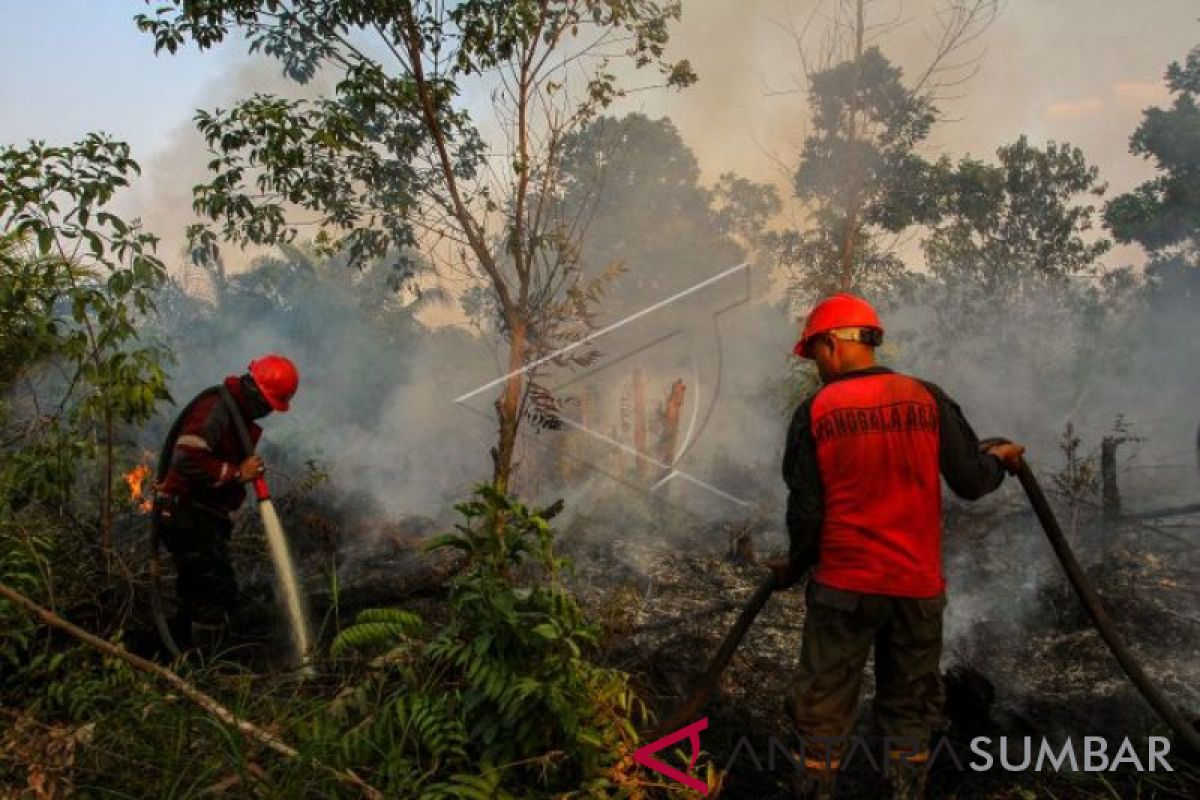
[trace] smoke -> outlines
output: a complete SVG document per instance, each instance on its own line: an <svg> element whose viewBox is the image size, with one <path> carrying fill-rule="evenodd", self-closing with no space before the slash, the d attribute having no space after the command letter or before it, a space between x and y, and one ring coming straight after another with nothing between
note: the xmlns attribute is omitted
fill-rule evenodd
<svg viewBox="0 0 1200 800"><path fill-rule="evenodd" d="M599 549L615 556L632 575L645 576L658 553L671 549L720 550L724 522L757 519L761 550L782 549L784 488L778 471L789 413L803 389L789 354L796 327L771 291L771 265L753 263L744 290L695 305L676 304L594 344L599 360L585 367L548 364L532 376L558 401L559 426L527 423L518 450L518 491L538 506L562 496L568 510L555 523L582 558ZM314 270L285 254L283 271L294 283L251 282L244 263L233 270L247 279L235 300L210 308L206 281L200 280L165 331L180 357L171 384L179 402L264 352L286 353L299 363L303 381L291 413L266 419L267 459L286 472L312 458L329 472L333 503L363 519L426 516L448 525L454 503L491 474L495 389L460 399L503 374L492 339L423 315L398 297L382 316L369 300L381 291L368 277L333 277L337 263ZM1005 435L1029 446L1029 459L1050 488L1065 462L1060 439L1070 422L1086 460L1120 419L1133 440L1120 449L1119 478L1127 507L1136 510L1200 501L1194 458L1200 376L1193 363L1199 334L1196 292L1181 299L1168 291L1155 297L1135 292L1097 310L1085 291L1025 296L1015 305L999 299L938 338L931 299L888 304L886 361L894 367L937 383L958 401L981 436ZM1081 17L1069 4L1008 7L990 31L979 74L942 109L955 120L938 127L927 154L985 154L1023 134L1078 143L1120 191L1147 177L1147 166L1126 155L1126 140L1141 111L1131 99L1150 95L1167 61L1189 47L1195 32L1183 25L1151 42L1114 36L1101 12ZM731 169L777 186L785 197L805 127L806 99L797 89L795 43L780 25L804 24L781 3L690 5L671 47L693 59L702 81L681 96L635 94L623 107L671 117L695 159L702 184ZM994 495L967 508L951 501L947 528L948 650L971 650L983 629L1017 635L1038 625L1047 590L1062 586L1061 577L1014 480ZM588 263L602 266L615 253L629 269L602 307L609 325L733 266L744 249L727 236L698 237L713 227L702 208L661 213L638 180L605 191L609 220L594 221L585 244ZM182 229L191 220L191 186L205 178L205 148L189 124L148 165L147 223L164 234L167 257L182 250ZM295 92L271 62L253 62L213 89L210 106L263 90ZM1095 490L1072 513L1075 542L1090 566L1106 555ZM925 54L920 24L887 35L884 53L913 72ZM1061 40L1088 36L1123 57L1058 63ZM663 447L667 392L677 379L686 384L675 451ZM644 422L633 419L634 372L642 374ZM655 463L636 467L638 424ZM1159 553L1159 539L1123 540L1142 555ZM1195 595L1176 594L1175 609L1195 617ZM1109 265L1141 259L1140 252L1115 251ZM651 222L635 232L623 209ZM351 530L345 546L358 547L367 534ZM1158 11L1183 16L1183 3ZM924 270L915 248L908 266Z"/></svg>
<svg viewBox="0 0 1200 800"><path fill-rule="evenodd" d="M159 253L176 275L185 276L187 262L185 231L189 225L200 221L192 210L192 187L211 179L206 166L212 156L191 119L177 123L164 142L144 160L144 178L136 185L136 197L130 199L148 229L161 237ZM227 108L257 92L293 99L313 98L332 90L327 76L318 75L310 83L302 86L285 78L277 61L259 56L236 62L225 67L196 100L197 109ZM230 256L234 270L244 266L256 252Z"/></svg>

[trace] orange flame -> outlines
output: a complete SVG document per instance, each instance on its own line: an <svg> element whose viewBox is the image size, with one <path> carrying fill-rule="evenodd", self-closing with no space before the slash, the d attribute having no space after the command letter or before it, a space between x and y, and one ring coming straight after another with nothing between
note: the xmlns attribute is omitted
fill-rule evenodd
<svg viewBox="0 0 1200 800"><path fill-rule="evenodd" d="M138 511L142 513L149 513L152 508L152 500L144 491L145 480L151 473L150 467L145 464L139 464L123 476L130 490L131 500L136 506Z"/></svg>

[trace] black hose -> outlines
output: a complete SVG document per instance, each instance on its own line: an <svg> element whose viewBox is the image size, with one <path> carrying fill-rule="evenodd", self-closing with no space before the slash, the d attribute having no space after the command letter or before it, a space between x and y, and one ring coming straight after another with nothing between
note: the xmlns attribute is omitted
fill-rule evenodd
<svg viewBox="0 0 1200 800"><path fill-rule="evenodd" d="M772 571L760 584L741 612L736 622L728 632L720 647L685 703L664 722L659 725L653 739L670 732L691 721L693 717L705 704L748 630L757 616L777 587L776 575Z"/></svg>
<svg viewBox="0 0 1200 800"><path fill-rule="evenodd" d="M217 389L221 399L230 417L235 430L247 458L255 454L255 448L247 426L240 409L229 390L222 384Z"/></svg>
<svg viewBox="0 0 1200 800"><path fill-rule="evenodd" d="M1041 488L1027 463L1022 461L1017 476L1045 533L1071 584L1108 647L1131 681L1158 714L1193 752L1200 753L1200 735L1150 679L1125 643L1078 562ZM771 573L761 583L742 611L685 703L656 729L655 737L670 732L689 722L705 704L748 630L777 586L775 575Z"/></svg>
<svg viewBox="0 0 1200 800"><path fill-rule="evenodd" d="M183 652L174 639L166 619L161 590L160 538L157 525L151 521L149 565L149 588L148 592L151 605L152 618L162 643L173 658L179 658Z"/></svg>
<svg viewBox="0 0 1200 800"><path fill-rule="evenodd" d="M1200 753L1200 733L1187 722L1179 711L1151 680L1119 634L1115 625L1077 560L1049 504L1029 466L1022 460L1017 476L1072 586L1105 642L1131 681L1147 701L1183 742L1195 753Z"/></svg>

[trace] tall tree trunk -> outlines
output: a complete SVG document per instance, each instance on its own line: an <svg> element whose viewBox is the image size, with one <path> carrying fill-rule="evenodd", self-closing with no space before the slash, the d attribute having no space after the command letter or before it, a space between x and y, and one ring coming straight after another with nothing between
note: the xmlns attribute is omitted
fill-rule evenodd
<svg viewBox="0 0 1200 800"><path fill-rule="evenodd" d="M114 471L114 426L113 415L111 407L106 405L105 412L105 426L104 475L104 484L102 492L101 525L102 550L106 557L111 553L113 542L113 493Z"/></svg>
<svg viewBox="0 0 1200 800"><path fill-rule="evenodd" d="M519 424L522 391L524 387L524 374L520 371L524 368L527 348L527 321L518 317L510 326L508 377L505 383L503 393L497 401L498 433L497 445L493 452L494 466L494 484L499 491L508 492L511 483L516 440Z"/></svg>
<svg viewBox="0 0 1200 800"><path fill-rule="evenodd" d="M647 435L644 380L642 370L638 368L633 371L633 403L634 425L634 441L636 453L635 473L639 479L644 478L647 470Z"/></svg>
<svg viewBox="0 0 1200 800"><path fill-rule="evenodd" d="M664 426L660 449L660 459L667 465L674 463L681 412L686 392L686 385L682 379L677 379L670 388L664 410Z"/></svg>
<svg viewBox="0 0 1200 800"><path fill-rule="evenodd" d="M839 287L840 291L850 291L854 282L854 263L861 205L862 177L859 173L860 164L852 163L847 171L851 184L840 248L840 266ZM858 139L858 125L860 110L860 86L865 25L864 16L864 0L858 0L856 8L854 78L850 102L847 137L852 146Z"/></svg>

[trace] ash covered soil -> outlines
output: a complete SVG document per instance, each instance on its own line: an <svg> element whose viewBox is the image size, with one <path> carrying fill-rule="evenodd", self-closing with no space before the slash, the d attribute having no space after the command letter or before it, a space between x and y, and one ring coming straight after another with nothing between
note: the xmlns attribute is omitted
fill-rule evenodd
<svg viewBox="0 0 1200 800"><path fill-rule="evenodd" d="M1057 745L1069 734L1080 751L1083 735L1107 737L1114 749L1128 736L1144 756L1144 737L1169 733L1127 679L1090 622L1028 514L993 510L968 518L950 514L947 533L948 608L943 666L947 701L940 732L965 764L975 758L969 743L975 736L1033 737L1034 753L1042 737ZM608 538L595 535L566 545L576 564L575 588L590 613L606 630L602 660L632 673L658 720L668 717L686 696L765 573L765 567L719 549L720 535L659 546L643 544L649 537ZM1074 537L1087 571L1127 640L1154 681L1194 720L1200 711L1198 684L1200 620L1196 615L1200 557L1185 539L1171 540L1139 524L1108 529L1106 537ZM791 798L794 769L778 748L772 756L771 736L787 746L793 742L786 706L798 659L805 612L803 587L775 593L752 627L706 708L710 727L701 735L705 754L719 768L729 767L719 796L730 798ZM1122 771L1103 773L960 771L946 751L935 761L928 796L935 798L1147 798L1200 797L1198 762L1176 747L1169 758L1175 774ZM837 797L886 798L886 786L869 759L879 759L883 742L872 734L873 679L868 665L858 731L870 743L871 755L856 754L841 779ZM782 533L758 533L758 555L783 550ZM1076 521L1080 530L1097 530L1095 519Z"/></svg>

